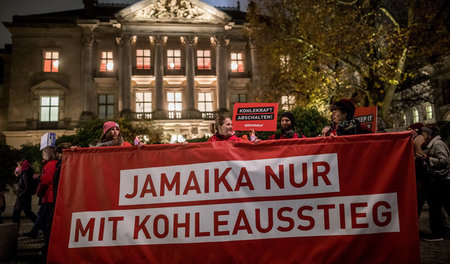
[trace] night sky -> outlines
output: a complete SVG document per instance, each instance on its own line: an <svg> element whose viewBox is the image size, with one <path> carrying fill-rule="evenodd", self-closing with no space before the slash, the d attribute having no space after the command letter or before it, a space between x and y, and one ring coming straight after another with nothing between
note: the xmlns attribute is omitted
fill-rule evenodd
<svg viewBox="0 0 450 264"><path fill-rule="evenodd" d="M83 8L83 0L0 0L0 22L11 22L13 15L24 15L48 13L53 12L66 10L79 9ZM0 26L0 49L2 49L6 43L11 43L10 33L9 33L2 23ZM216 6L237 6L237 0L201 0L204 2ZM98 2L117 3L134 3L139 1L137 0L101 0ZM245 10L247 4L247 0L240 0L241 10Z"/></svg>

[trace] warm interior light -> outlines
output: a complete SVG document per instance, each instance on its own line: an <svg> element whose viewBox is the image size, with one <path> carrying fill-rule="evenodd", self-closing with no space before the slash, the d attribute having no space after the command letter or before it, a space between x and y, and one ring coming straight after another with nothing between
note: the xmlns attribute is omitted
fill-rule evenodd
<svg viewBox="0 0 450 264"><path fill-rule="evenodd" d="M231 68L234 72L235 71L238 69L238 64L236 62L232 62L234 63L231 63Z"/></svg>
<svg viewBox="0 0 450 264"><path fill-rule="evenodd" d="M112 62L108 62L107 65L107 69L108 71L112 71L114 67L114 63Z"/></svg>

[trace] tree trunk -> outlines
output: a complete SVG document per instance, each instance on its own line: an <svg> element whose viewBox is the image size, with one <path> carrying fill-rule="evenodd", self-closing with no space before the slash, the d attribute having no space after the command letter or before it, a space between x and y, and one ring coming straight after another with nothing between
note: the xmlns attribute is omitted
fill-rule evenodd
<svg viewBox="0 0 450 264"><path fill-rule="evenodd" d="M381 112L381 118L386 119L389 112L392 101L395 94L395 91L400 81L402 73L403 73L407 56L408 48L404 48L402 55L398 62L393 80L388 84L385 87L385 95L383 101Z"/></svg>

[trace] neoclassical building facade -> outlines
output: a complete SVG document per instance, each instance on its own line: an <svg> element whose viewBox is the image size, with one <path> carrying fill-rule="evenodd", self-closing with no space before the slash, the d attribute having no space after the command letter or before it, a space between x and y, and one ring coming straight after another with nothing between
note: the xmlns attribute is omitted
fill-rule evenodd
<svg viewBox="0 0 450 264"><path fill-rule="evenodd" d="M57 135L72 134L80 124L94 118L107 119L121 116L139 122L151 120L175 141L182 137L200 137L209 133L208 127L215 112L231 110L235 102L250 102L254 100L258 79L254 56L255 51L245 33L245 13L236 8L217 8L197 0L143 0L131 5L113 4L99 4L95 1L84 0L84 9L39 15L15 16L12 22L3 22L12 35L12 49L9 68L9 96L8 119L5 134L7 144L17 147L27 142L37 143L41 135L48 131L55 131Z"/></svg>

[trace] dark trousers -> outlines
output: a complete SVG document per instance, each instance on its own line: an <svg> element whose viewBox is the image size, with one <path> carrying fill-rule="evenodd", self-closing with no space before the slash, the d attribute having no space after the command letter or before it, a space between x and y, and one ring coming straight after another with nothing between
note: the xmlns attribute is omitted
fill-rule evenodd
<svg viewBox="0 0 450 264"><path fill-rule="evenodd" d="M19 197L16 202L13 213L13 222L18 224L19 228L20 226L20 221L21 213L23 210L26 216L26 217L30 219L33 223L35 222L37 217L36 214L31 211L31 197Z"/></svg>
<svg viewBox="0 0 450 264"><path fill-rule="evenodd" d="M450 212L450 180L446 179L440 180L432 180L428 183L427 194L428 198L430 219L429 218L430 228L433 235L441 237L450 236L450 228L447 223L443 210L447 210L446 211L448 215Z"/></svg>
<svg viewBox="0 0 450 264"><path fill-rule="evenodd" d="M44 245L43 249L44 257L48 256L47 255L48 248L49 244L51 230L53 217L54 209L54 203L43 203L42 205L43 209L42 218L43 227L44 235Z"/></svg>
<svg viewBox="0 0 450 264"><path fill-rule="evenodd" d="M30 233L37 234L37 233L39 230L43 230L43 210L44 208L42 203L37 214L36 222L35 220L34 225Z"/></svg>
<svg viewBox="0 0 450 264"><path fill-rule="evenodd" d="M422 209L424 205L427 200L426 193L426 184L427 174L426 169L423 165L423 161L420 159L416 159L415 163L416 183L417 198L418 214L419 219Z"/></svg>

